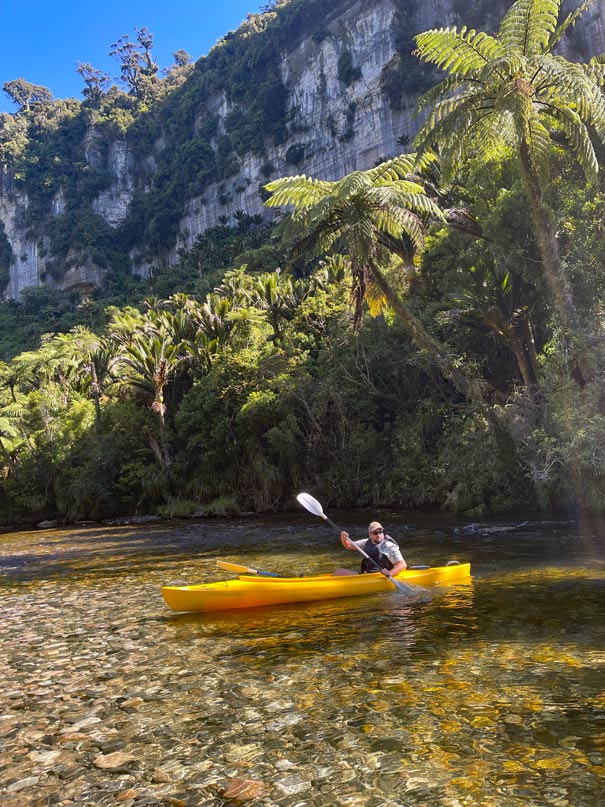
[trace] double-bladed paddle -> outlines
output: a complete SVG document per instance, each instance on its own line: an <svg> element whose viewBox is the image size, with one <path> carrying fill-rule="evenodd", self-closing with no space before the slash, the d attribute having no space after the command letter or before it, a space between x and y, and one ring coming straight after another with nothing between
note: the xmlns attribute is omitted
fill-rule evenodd
<svg viewBox="0 0 605 807"><path fill-rule="evenodd" d="M278 574L270 572L258 570L247 566L219 560L215 561L219 567L225 570L238 573L250 574L271 577L281 577Z"/></svg>
<svg viewBox="0 0 605 807"><path fill-rule="evenodd" d="M304 492L297 495L297 501L307 510L313 514L322 518L340 533L342 530L324 514L321 503L309 494ZM417 593L417 589L414 587L397 580L389 575L385 575L386 579L390 581L400 592L408 595ZM367 554L360 546L352 542L354 547L358 551L374 565L379 572L384 573L380 566L371 558Z"/></svg>

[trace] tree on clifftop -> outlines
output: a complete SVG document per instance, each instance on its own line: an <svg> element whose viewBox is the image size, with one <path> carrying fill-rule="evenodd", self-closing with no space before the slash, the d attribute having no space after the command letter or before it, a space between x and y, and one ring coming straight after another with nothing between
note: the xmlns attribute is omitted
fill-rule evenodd
<svg viewBox="0 0 605 807"><path fill-rule="evenodd" d="M129 89L130 94L141 100L145 100L149 96L151 87L157 80L158 66L152 55L153 41L153 34L144 26L143 28L135 28L137 43L133 43L127 35L120 37L111 47L110 55L116 57L120 63L120 77L122 81Z"/></svg>
<svg viewBox="0 0 605 807"><path fill-rule="evenodd" d="M3 90L9 97L19 108L19 113L30 108L32 104L40 102L49 102L53 100L53 94L49 89L42 85L38 85L28 82L23 77L7 82L3 85Z"/></svg>

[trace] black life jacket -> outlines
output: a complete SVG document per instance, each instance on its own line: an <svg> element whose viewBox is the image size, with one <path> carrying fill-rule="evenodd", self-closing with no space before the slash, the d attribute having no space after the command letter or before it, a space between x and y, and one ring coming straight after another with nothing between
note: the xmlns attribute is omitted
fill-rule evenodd
<svg viewBox="0 0 605 807"><path fill-rule="evenodd" d="M369 573L378 571L372 560L377 564L380 569L391 569L395 566L382 551L383 545L388 541L398 547L398 544L389 536L385 536L384 540L378 544L374 544L369 537L361 547L371 560L364 557L361 564L360 573Z"/></svg>

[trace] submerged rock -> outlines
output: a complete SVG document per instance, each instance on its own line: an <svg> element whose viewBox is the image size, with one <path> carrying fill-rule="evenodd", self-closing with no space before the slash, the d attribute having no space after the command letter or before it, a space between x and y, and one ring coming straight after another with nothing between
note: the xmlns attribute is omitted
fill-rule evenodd
<svg viewBox="0 0 605 807"><path fill-rule="evenodd" d="M225 801L235 805L243 804L260 796L265 792L265 786L262 781L250 779L242 779L236 778L226 783L222 790L222 796Z"/></svg>

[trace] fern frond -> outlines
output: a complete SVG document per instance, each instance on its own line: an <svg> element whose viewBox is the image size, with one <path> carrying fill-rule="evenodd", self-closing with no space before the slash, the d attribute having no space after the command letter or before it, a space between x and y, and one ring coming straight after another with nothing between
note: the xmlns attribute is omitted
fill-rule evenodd
<svg viewBox="0 0 605 807"><path fill-rule="evenodd" d="M605 54L600 54L600 55L592 57L588 63L579 65L591 80L601 87L605 84Z"/></svg>
<svg viewBox="0 0 605 807"><path fill-rule="evenodd" d="M430 114L417 135L415 141L420 152L424 149L427 142L424 133L437 131L442 123L459 118L461 119L458 129L470 123L478 106L488 102L483 91L473 87L455 97L447 97L435 103ZM437 140L431 136L430 140Z"/></svg>
<svg viewBox="0 0 605 807"><path fill-rule="evenodd" d="M502 82L506 81L515 76L522 75L525 71L526 58L522 53L512 52L508 52L503 56L493 60L485 69L483 75L485 80L485 84L489 86L494 80Z"/></svg>
<svg viewBox="0 0 605 807"><path fill-rule="evenodd" d="M380 315L389 306L383 292L375 282L369 282L366 288L365 297L368 307L370 317L374 318Z"/></svg>
<svg viewBox="0 0 605 807"><path fill-rule="evenodd" d="M576 109L583 122L592 125L601 133L605 130L605 98L599 86L586 71L584 66L568 62L561 57L542 57L541 64L540 83L537 88L538 99L549 102L554 100L557 106L570 106Z"/></svg>
<svg viewBox="0 0 605 807"><path fill-rule="evenodd" d="M408 210L401 210L401 226L403 231L412 243L416 254L420 253L424 250L425 234L425 229L420 218L412 212Z"/></svg>
<svg viewBox="0 0 605 807"><path fill-rule="evenodd" d="M516 0L501 21L498 32L498 36L502 46L512 50L516 50L527 56L543 53L549 49L550 42L556 29L561 0Z"/></svg>
<svg viewBox="0 0 605 807"><path fill-rule="evenodd" d="M490 158L499 154L503 144L508 147L518 145L518 136L513 111L507 106L496 105L492 113L476 121L469 131L469 136L466 141L465 155L481 154L486 158Z"/></svg>
<svg viewBox="0 0 605 807"><path fill-rule="evenodd" d="M408 194L400 196L398 206L429 218L444 220L444 216L439 206L428 196L424 194Z"/></svg>
<svg viewBox="0 0 605 807"><path fill-rule="evenodd" d="M374 222L375 226L380 232L385 233L395 239L401 238L402 231L400 218L396 215L395 211L390 209L385 203L385 206L377 209L374 218Z"/></svg>
<svg viewBox="0 0 605 807"><path fill-rule="evenodd" d="M596 154L587 130L580 117L574 110L568 107L552 108L548 112L558 122L573 151L575 157L579 163L588 181L592 182L596 181L599 171L599 166Z"/></svg>
<svg viewBox="0 0 605 807"><path fill-rule="evenodd" d="M417 158L416 154L402 154L365 171L367 176L373 183L384 178L385 180L390 181L397 179L404 179L413 172L417 163Z"/></svg>
<svg viewBox="0 0 605 807"><path fill-rule="evenodd" d="M372 184L366 172L362 171L355 171L346 176L334 185L334 191L337 197L343 199L358 195L370 188Z"/></svg>
<svg viewBox="0 0 605 807"><path fill-rule="evenodd" d="M269 183L264 188L273 195L264 203L269 207L275 207L293 205L297 207L309 207L332 191L334 183L310 178L304 175L281 178Z"/></svg>
<svg viewBox="0 0 605 807"><path fill-rule="evenodd" d="M551 36L550 47L553 48L559 42L564 34L569 28L574 26L577 21L592 4L595 0L584 0L579 7L570 13L568 15L563 22L558 25L552 37Z"/></svg>
<svg viewBox="0 0 605 807"><path fill-rule="evenodd" d="M468 77L451 76L434 86L421 96L417 103L415 114L418 115L426 108L431 108L439 101L446 97L457 97L463 90L468 91ZM483 85L481 81L478 77L476 80L479 86Z"/></svg>
<svg viewBox="0 0 605 807"><path fill-rule="evenodd" d="M550 133L543 123L536 111L530 117L528 121L528 140L530 147L530 157L534 168L543 186L547 184L550 172L550 166L552 159L553 142Z"/></svg>
<svg viewBox="0 0 605 807"><path fill-rule="evenodd" d="M26 410L26 406L24 402L19 400L16 402L11 402L3 407L2 408L2 416L12 419L19 419L25 414Z"/></svg>
<svg viewBox="0 0 605 807"><path fill-rule="evenodd" d="M446 70L452 75L465 76L480 70L490 61L498 55L502 55L502 49L498 40L481 31L469 30L465 26L459 31L453 27L434 29L415 36L417 47L416 55L422 60L434 64L441 69Z"/></svg>
<svg viewBox="0 0 605 807"><path fill-rule="evenodd" d="M399 196L405 194L410 197L424 193L424 187L416 181L401 179L386 180L378 179L374 185L375 188L388 190L391 189Z"/></svg>

